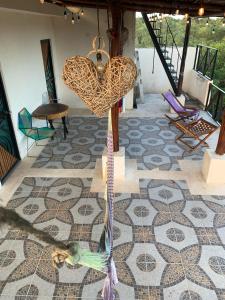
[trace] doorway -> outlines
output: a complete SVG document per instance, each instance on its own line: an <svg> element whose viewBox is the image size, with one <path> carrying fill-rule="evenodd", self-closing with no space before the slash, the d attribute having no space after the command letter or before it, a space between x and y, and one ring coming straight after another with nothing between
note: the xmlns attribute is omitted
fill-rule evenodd
<svg viewBox="0 0 225 300"><path fill-rule="evenodd" d="M51 48L51 44L50 39L40 40L41 44L42 54L44 66L46 82L47 90L48 94L48 98L50 102L57 102L57 97L55 81L53 65Z"/></svg>
<svg viewBox="0 0 225 300"><path fill-rule="evenodd" d="M3 82L2 77L0 72L0 182L4 182L5 178L14 167L20 159L19 151L18 148L15 135L11 118L11 113L10 113L7 101Z"/></svg>

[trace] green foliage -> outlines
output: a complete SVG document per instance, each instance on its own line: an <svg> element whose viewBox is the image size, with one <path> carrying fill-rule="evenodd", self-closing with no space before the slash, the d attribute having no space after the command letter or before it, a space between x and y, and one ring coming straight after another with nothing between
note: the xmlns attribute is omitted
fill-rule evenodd
<svg viewBox="0 0 225 300"><path fill-rule="evenodd" d="M189 42L189 46L196 47L197 44L201 44L207 46L213 47L218 49L218 54L217 61L214 78L214 83L221 88L225 90L225 27L222 26L222 18L214 18L209 20L209 24L210 25L206 26L207 19L205 18L200 19L196 18L192 19L191 32ZM136 37L135 44L136 48L145 48L154 47L144 22L142 18L136 18ZM182 47L184 39L185 29L186 24L184 20L167 17L168 22L175 39L175 41L178 47ZM165 30L165 19L162 24L162 30ZM173 41L169 38L167 42L169 46ZM212 33L213 29L216 30L214 34Z"/></svg>

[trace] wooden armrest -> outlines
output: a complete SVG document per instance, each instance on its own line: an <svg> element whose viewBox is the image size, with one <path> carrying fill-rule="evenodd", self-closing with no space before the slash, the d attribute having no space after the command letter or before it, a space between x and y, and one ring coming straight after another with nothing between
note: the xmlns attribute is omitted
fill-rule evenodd
<svg viewBox="0 0 225 300"><path fill-rule="evenodd" d="M185 110L186 109L198 110L199 109L193 106L185 106Z"/></svg>

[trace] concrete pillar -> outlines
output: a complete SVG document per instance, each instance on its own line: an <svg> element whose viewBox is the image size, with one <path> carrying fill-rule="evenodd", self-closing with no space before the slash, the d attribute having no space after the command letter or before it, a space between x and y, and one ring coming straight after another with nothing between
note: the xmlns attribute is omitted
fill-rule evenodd
<svg viewBox="0 0 225 300"><path fill-rule="evenodd" d="M125 148L121 146L118 152L114 152L114 179L117 180L117 179L122 180L125 178ZM106 180L107 178L107 147L105 147L105 148L102 155L102 176L103 180Z"/></svg>
<svg viewBox="0 0 225 300"><path fill-rule="evenodd" d="M204 155L203 159L202 170L202 174L205 181L209 184L225 184L225 153L224 155L220 155L216 154L213 150L207 149Z"/></svg>

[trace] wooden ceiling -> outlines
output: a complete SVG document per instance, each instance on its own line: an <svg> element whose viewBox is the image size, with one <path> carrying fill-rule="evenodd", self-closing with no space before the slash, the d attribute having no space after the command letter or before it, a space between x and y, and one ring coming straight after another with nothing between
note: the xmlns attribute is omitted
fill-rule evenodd
<svg viewBox="0 0 225 300"><path fill-rule="evenodd" d="M106 8L113 3L119 4L123 10L138 11L150 13L156 13L175 14L176 9L179 9L181 15L182 14L189 13L190 16L198 16L198 10L202 1L205 9L205 13L204 16L224 16L225 10L225 0L175 0L127 0L117 0L119 1L111 0L106 1L100 0L45 0L45 2L51 3L62 6L70 6L94 8L98 7L101 8Z"/></svg>

